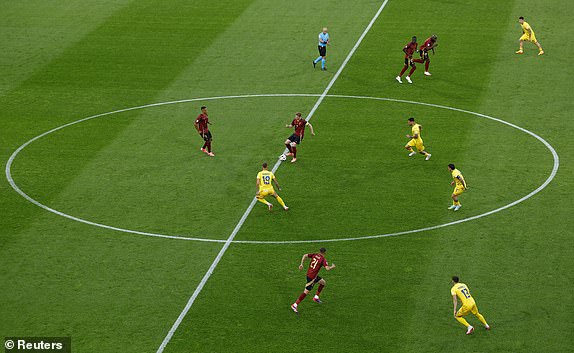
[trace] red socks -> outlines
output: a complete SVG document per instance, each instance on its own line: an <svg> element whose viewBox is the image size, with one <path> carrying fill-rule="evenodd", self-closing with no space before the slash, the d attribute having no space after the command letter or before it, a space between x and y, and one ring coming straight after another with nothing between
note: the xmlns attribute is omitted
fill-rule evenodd
<svg viewBox="0 0 574 353"><path fill-rule="evenodd" d="M307 295L308 294L302 293L299 297L296 302L297 306Z"/></svg>
<svg viewBox="0 0 574 353"><path fill-rule="evenodd" d="M407 70L408 66L404 66L399 75L400 76L402 76L406 70Z"/></svg>
<svg viewBox="0 0 574 353"><path fill-rule="evenodd" d="M290 153L294 152L292 150L292 149L291 145L288 143L286 144L285 145Z"/></svg>
<svg viewBox="0 0 574 353"><path fill-rule="evenodd" d="M320 284L318 287L316 294L318 296L319 296L321 292L324 287L324 285Z"/></svg>
<svg viewBox="0 0 574 353"><path fill-rule="evenodd" d="M425 71L429 72L428 71L429 67L430 63L431 62L427 61L425 63Z"/></svg>
<svg viewBox="0 0 574 353"><path fill-rule="evenodd" d="M297 148L296 147L292 147L293 158L296 158L297 150Z"/></svg>
<svg viewBox="0 0 574 353"><path fill-rule="evenodd" d="M416 69L416 66L413 66L410 71L408 76L411 76Z"/></svg>
<svg viewBox="0 0 574 353"><path fill-rule="evenodd" d="M209 142L206 142L206 144L208 152L211 152L211 141L207 141Z"/></svg>

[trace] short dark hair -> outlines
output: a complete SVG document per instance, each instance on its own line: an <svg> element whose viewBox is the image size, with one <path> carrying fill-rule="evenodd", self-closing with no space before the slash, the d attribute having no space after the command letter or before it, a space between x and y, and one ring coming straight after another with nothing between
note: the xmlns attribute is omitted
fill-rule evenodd
<svg viewBox="0 0 574 353"><path fill-rule="evenodd" d="M326 248L320 248L320 253L325 253L326 252Z"/></svg>
<svg viewBox="0 0 574 353"><path fill-rule="evenodd" d="M267 168L268 167L268 163L266 162L265 161L262 165L263 168Z"/></svg>
<svg viewBox="0 0 574 353"><path fill-rule="evenodd" d="M456 169L454 163L453 165L452 163L448 165L449 168L453 170Z"/></svg>
<svg viewBox="0 0 574 353"><path fill-rule="evenodd" d="M413 41L416 41L417 39L416 35L415 37L414 35L412 38Z"/></svg>
<svg viewBox="0 0 574 353"><path fill-rule="evenodd" d="M519 20L524 20L524 18L525 17L521 16L520 15Z"/></svg>
<svg viewBox="0 0 574 353"><path fill-rule="evenodd" d="M459 277L457 276L453 276L452 279L453 282L458 283L459 283Z"/></svg>
<svg viewBox="0 0 574 353"><path fill-rule="evenodd" d="M411 117L411 118L408 119L408 121L414 122L415 120L415 119Z"/></svg>
<svg viewBox="0 0 574 353"><path fill-rule="evenodd" d="M206 106L201 106L201 108L199 109L203 110L207 108Z"/></svg>
<svg viewBox="0 0 574 353"><path fill-rule="evenodd" d="M302 113L300 112L296 112L296 116L297 116L301 117L302 115Z"/></svg>

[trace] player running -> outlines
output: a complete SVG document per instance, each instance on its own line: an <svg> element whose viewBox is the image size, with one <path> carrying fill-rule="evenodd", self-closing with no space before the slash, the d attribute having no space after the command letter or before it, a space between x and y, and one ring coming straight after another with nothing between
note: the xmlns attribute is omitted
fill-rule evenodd
<svg viewBox="0 0 574 353"><path fill-rule="evenodd" d="M257 175L256 187L257 187L256 199L260 202L266 204L271 212L273 205L265 200L265 197L271 195L279 202L286 212L289 208L285 204L283 200L275 191L272 184L274 181L279 191L281 189L274 174L267 169L269 164L263 162L262 166L262 170Z"/></svg>
<svg viewBox="0 0 574 353"><path fill-rule="evenodd" d="M419 63L425 63L425 68L424 75L431 76L429 69L430 61L428 53L431 49L433 53L433 56L435 52L434 48L438 46L437 39L438 39L436 35L432 35L431 37L427 39L419 49L419 52L421 59L416 59L412 61Z"/></svg>
<svg viewBox="0 0 574 353"><path fill-rule="evenodd" d="M414 118L408 118L408 125L412 127L412 135L407 135L405 136L411 140L404 146L409 152L409 157L413 156L417 153L413 149L413 147L416 147L417 151L421 154L426 156L425 160L427 161L431 158L431 154L425 151L425 149L421 135L422 126L416 123Z"/></svg>
<svg viewBox="0 0 574 353"><path fill-rule="evenodd" d="M471 313L475 315L485 326L486 330L490 330L490 327L483 316L478 311L478 309L474 299L471 295L468 288L464 283L459 283L459 276L453 276L452 279L453 286L451 289L451 293L453 301L454 311L454 316L456 320L467 327L466 335L470 335L474 331L474 327L469 324L463 317ZM461 303L461 307L457 312L457 296Z"/></svg>
<svg viewBox="0 0 574 353"><path fill-rule="evenodd" d="M290 124L286 125L287 128L295 128L294 133L285 141L285 145L289 151L286 156L292 156L291 164L297 161L297 145L301 143L304 137L305 127L308 125L312 135L315 136L314 130L312 126L309 122L302 118L302 114L299 112L297 112L294 119Z"/></svg>
<svg viewBox="0 0 574 353"><path fill-rule="evenodd" d="M414 53L417 49L417 40L416 36L413 36L411 41L404 46L403 51L405 54L404 62L404 66L400 73L396 78L397 81L402 84L403 83L401 79L402 75L403 75L410 65L411 69L409 73L406 77L407 82L412 85L412 81L410 77L416 69L416 67L412 57Z"/></svg>
<svg viewBox="0 0 574 353"><path fill-rule="evenodd" d="M524 17L519 17L519 22L521 26L523 31L523 35L520 37L519 42L519 50L515 53L518 54L523 54L523 42L525 41L529 41L533 43L539 48L539 52L538 55L542 55L545 53L544 52L540 44L536 39L535 33L534 32L530 25L524 20Z"/></svg>
<svg viewBox="0 0 574 353"><path fill-rule="evenodd" d="M454 211L458 211L461 207L461 203L459 202L458 198L464 191L468 189L467 185L463 176L459 170L455 168L455 164L448 164L448 168L451 173L453 180L450 185L455 185L455 189L454 189L452 194L453 204L448 208L449 210L454 209Z"/></svg>
<svg viewBox="0 0 574 353"><path fill-rule="evenodd" d="M206 106L201 106L201 112L194 123L196 129L200 135L204 140L204 144L200 150L205 153L209 156L213 157L215 153L212 153L211 148L212 135L209 129L208 125L211 125L208 118L208 112Z"/></svg>
<svg viewBox="0 0 574 353"><path fill-rule="evenodd" d="M318 57L314 60L313 61L313 65L314 69L316 65L320 60L321 62L321 70L326 71L325 63L326 61L326 51L327 47L330 43L330 38L328 32L328 30L325 26L320 34L319 32L318 39L319 40L318 45L319 57Z"/></svg>
<svg viewBox="0 0 574 353"><path fill-rule="evenodd" d="M319 272L322 266L328 271L336 267L335 264L329 266L327 261L324 256L326 252L326 248L321 248L319 253L314 253L304 254L299 265L299 270L303 269L305 259L309 258L310 261L306 276L307 280L304 291L295 302L291 305L291 309L296 313L298 313L298 305L307 295L313 288L316 283L320 283L319 284L316 294L312 300L317 303L322 303L319 296L326 283L324 279L318 276Z"/></svg>

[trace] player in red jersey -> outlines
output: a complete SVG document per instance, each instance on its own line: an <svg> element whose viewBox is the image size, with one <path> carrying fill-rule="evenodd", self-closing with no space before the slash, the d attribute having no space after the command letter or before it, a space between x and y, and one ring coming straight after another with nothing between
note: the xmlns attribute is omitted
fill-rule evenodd
<svg viewBox="0 0 574 353"><path fill-rule="evenodd" d="M299 270L302 270L305 259L309 258L310 260L309 266L307 272L307 283L303 292L296 301L296 302L291 305L291 309L296 313L298 313L298 305L307 295L312 289L317 282L319 285L316 294L313 299L316 303L321 303L319 296L326 283L324 279L318 276L321 267L324 267L328 271L336 267L335 264L329 266L327 261L324 256L326 252L326 248L321 248L319 253L314 253L304 254L299 265Z"/></svg>
<svg viewBox="0 0 574 353"><path fill-rule="evenodd" d="M403 51L405 54L404 62L404 66L401 72L396 78L397 81L402 84L401 78L410 65L411 69L409 73L406 77L407 83L413 83L410 77L416 69L415 62L418 62L412 59L413 54L417 51L417 39L414 35L411 42L407 43L403 49Z"/></svg>
<svg viewBox="0 0 574 353"><path fill-rule="evenodd" d="M309 126L310 131L314 137L315 133L312 126L309 122L302 118L302 114L299 112L297 112L295 117L291 124L286 125L287 128L295 128L294 133L285 141L285 145L289 151L286 156L293 156L291 163L296 162L297 150L297 145L300 144L303 139L306 126Z"/></svg>
<svg viewBox="0 0 574 353"><path fill-rule="evenodd" d="M200 135L204 140L204 144L201 151L212 157L215 155L212 153L211 148L212 135L207 126L211 124L209 121L208 116L207 107L203 106L201 108L201 113L197 118L194 124L196 129Z"/></svg>
<svg viewBox="0 0 574 353"><path fill-rule="evenodd" d="M423 63L425 63L425 70L424 75L428 76L432 76L428 70L429 70L430 61L428 53L431 49L434 55L434 48L438 45L437 41L437 37L436 35L432 35L431 37L427 39L424 43L419 49L419 53L421 57L421 59L417 59L413 61Z"/></svg>

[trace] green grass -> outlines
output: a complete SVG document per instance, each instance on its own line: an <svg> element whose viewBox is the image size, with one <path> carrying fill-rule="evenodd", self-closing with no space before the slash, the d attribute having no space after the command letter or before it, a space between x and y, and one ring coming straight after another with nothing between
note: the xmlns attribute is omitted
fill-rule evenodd
<svg viewBox="0 0 574 353"><path fill-rule="evenodd" d="M396 237L315 244L232 244L166 348L166 352L294 352L312 348L322 352L441 352L463 349L467 352L567 352L574 343L572 272L574 255L569 214L573 169L567 122L574 107L570 96L568 63L573 51L561 41L573 28L567 15L565 0L542 3L529 0L465 2L457 0L415 4L391 0L329 93L333 94L384 97L444 105L490 115L531 130L550 142L560 155L560 170L550 185L539 194L503 212L450 227ZM4 161L24 142L50 129L92 115L156 102L230 95L276 93L321 93L380 5L379 1L342 2L186 1L74 1L51 6L37 2L6 3L0 15L0 43L5 54L0 57L0 159ZM282 164L277 173L290 212L269 211L258 203L235 238L239 240L303 240L343 238L391 233L446 223L485 213L523 197L544 182L553 167L552 155L538 140L509 126L461 112L388 101L326 97L312 119L317 135L305 137L297 164ZM159 106L108 115L59 130L30 144L14 161L11 175L24 192L50 207L87 220L138 231L226 240L246 209L255 190L254 179L262 161L275 162L290 131L284 128L297 110L308 114L318 97L261 97L255 98L204 100ZM2 270L0 333L6 336L71 336L75 352L155 352L223 244L153 238L94 227L48 213L17 195L4 178L0 182L0 266ZM288 308L302 290L305 275L296 269L301 256L325 244L328 259L339 266L324 275L328 283L320 307L306 298L297 317ZM493 330L465 337L463 327L452 318L449 277L456 273L467 283ZM420 64L411 86L393 81L402 64L401 48L415 33L421 42L435 32L440 44L430 66L433 77L423 77ZM432 160L405 157L406 117L419 119ZM201 104L209 106L216 157L210 160L199 152L201 142L192 125ZM457 214L447 211L451 189L447 163L456 163L472 188L462 196L463 208ZM515 55L520 29L516 19L522 15L528 19L548 54L539 58L530 43L522 56ZM327 25L333 38L325 73L311 68L318 30Z"/></svg>

